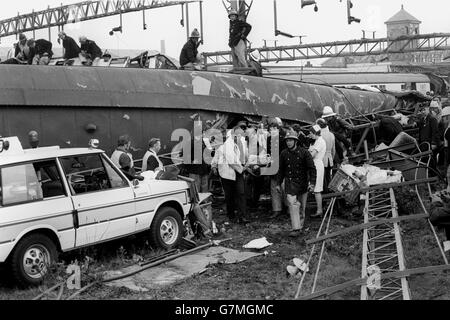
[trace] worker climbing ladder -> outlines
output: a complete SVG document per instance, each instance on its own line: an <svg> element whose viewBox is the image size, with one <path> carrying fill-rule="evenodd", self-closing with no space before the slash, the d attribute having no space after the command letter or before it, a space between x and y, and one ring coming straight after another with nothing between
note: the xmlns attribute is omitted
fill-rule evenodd
<svg viewBox="0 0 450 320"><path fill-rule="evenodd" d="M368 277L368 283L361 286L361 300L410 300L411 298L409 286L406 277L389 279L381 279L380 275L383 274L406 270L399 222L386 222L386 223L364 228L363 235L362 279ZM387 189L370 191L366 193L364 216L364 223L366 224L377 221L381 219L393 219L398 218L397 205L393 188Z"/></svg>

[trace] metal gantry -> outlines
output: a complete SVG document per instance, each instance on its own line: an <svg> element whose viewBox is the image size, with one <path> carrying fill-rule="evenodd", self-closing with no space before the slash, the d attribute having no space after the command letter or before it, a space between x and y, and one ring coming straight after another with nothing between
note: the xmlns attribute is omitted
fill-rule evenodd
<svg viewBox="0 0 450 320"><path fill-rule="evenodd" d="M403 36L393 39L388 38L370 39L362 39L321 43L306 44L287 46L281 46L253 48L259 50L261 57L260 62L266 63L269 62L290 61L306 59L360 56L390 54L411 53L450 50L450 33L434 33L419 35ZM207 66L222 65L230 65L232 60L230 51L219 51L203 53L204 62Z"/></svg>
<svg viewBox="0 0 450 320"><path fill-rule="evenodd" d="M398 222L388 222L383 224L374 226L364 229L363 238L362 278L375 279L373 283L366 283L361 286L361 300L410 300L411 296L409 286L406 277L390 279L381 279L380 275L395 272L406 270L400 228ZM393 189L391 188L387 190L379 190L371 191L366 193L366 203L364 213L364 222L368 223L383 219L390 219L398 217L397 206Z"/></svg>
<svg viewBox="0 0 450 320"><path fill-rule="evenodd" d="M103 0L99 1L87 1L34 12L28 14L18 15L18 16L0 21L0 38L17 34L20 32L25 32L54 27L62 27L69 23L74 23L128 13L164 7L187 4L196 2L200 2L203 0L189 0L179 1L157 0Z"/></svg>

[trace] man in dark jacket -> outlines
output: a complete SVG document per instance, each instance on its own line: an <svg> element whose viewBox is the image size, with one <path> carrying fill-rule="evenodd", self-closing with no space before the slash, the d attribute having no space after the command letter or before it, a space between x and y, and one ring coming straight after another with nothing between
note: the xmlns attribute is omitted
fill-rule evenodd
<svg viewBox="0 0 450 320"><path fill-rule="evenodd" d="M180 64L183 69L187 69L191 70L195 69L200 70L202 69L200 62L197 58L199 45L202 44L202 41L199 41L200 35L199 31L194 28L189 39L183 47L180 54Z"/></svg>
<svg viewBox="0 0 450 320"><path fill-rule="evenodd" d="M44 39L37 39L39 40L30 39L29 41L28 39L28 44L32 52L32 56L31 60L35 60L37 64L42 65L47 65L50 61L53 55L52 47L52 43L51 42Z"/></svg>
<svg viewBox="0 0 450 320"><path fill-rule="evenodd" d="M97 44L93 41L88 39L84 36L79 36L79 40L81 47L81 55L86 58L87 62L83 63L85 65L89 65L89 66L96 62L101 58L103 54L102 51Z"/></svg>
<svg viewBox="0 0 450 320"><path fill-rule="evenodd" d="M78 58L80 53L81 53L81 49L80 48L74 39L68 36L67 36L65 32L61 31L58 36L60 40L62 40L64 51L64 59L68 60L69 59Z"/></svg>
<svg viewBox="0 0 450 320"><path fill-rule="evenodd" d="M287 148L280 154L280 159L277 191L281 192L281 185L284 180L286 194L292 226L292 231L289 236L294 237L299 236L303 228L306 210L307 195L308 189L313 191L316 179L316 169L311 154L305 149L297 146L298 140L297 134L290 130L285 137ZM302 209L300 214L300 204L299 199L300 197Z"/></svg>
<svg viewBox="0 0 450 320"><path fill-rule="evenodd" d="M399 121L394 117L381 115L377 115L377 119L380 120L379 126L377 132L378 143L383 143L389 146L398 135L403 132L403 128Z"/></svg>
<svg viewBox="0 0 450 320"><path fill-rule="evenodd" d="M229 29L229 42L228 44L231 49L233 64L234 67L248 67L246 56L246 39L252 28L252 26L244 21L239 19L237 11L231 10L229 13L230 24Z"/></svg>
<svg viewBox="0 0 450 320"><path fill-rule="evenodd" d="M426 142L430 143L432 150L436 150L441 144L440 137L438 130L438 121L434 116L430 114L430 109L428 105L424 105L419 109L419 113L420 118L417 124L419 129L419 143Z"/></svg>
<svg viewBox="0 0 450 320"><path fill-rule="evenodd" d="M335 135L335 139L337 163L339 163L343 160L346 155L347 151L352 152L352 146L351 141L349 138L349 133L353 130L353 126L341 118L335 113L331 107L325 106L323 110L322 118L326 120L330 131Z"/></svg>

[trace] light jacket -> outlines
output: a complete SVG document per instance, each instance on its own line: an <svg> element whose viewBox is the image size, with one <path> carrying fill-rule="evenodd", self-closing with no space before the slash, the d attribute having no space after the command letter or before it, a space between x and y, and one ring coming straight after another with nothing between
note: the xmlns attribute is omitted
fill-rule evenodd
<svg viewBox="0 0 450 320"><path fill-rule="evenodd" d="M324 165L326 168L335 166L333 160L335 156L336 152L335 145L335 138L334 134L330 132L329 128L328 127L321 130L321 135L324 140L325 140L326 144L326 151L325 155L323 159Z"/></svg>
<svg viewBox="0 0 450 320"><path fill-rule="evenodd" d="M241 174L243 172L243 168L240 159L240 152L238 146L234 142L233 136L230 136L223 145L219 147L216 151L215 155L211 163L212 167L217 167L221 178L236 181L236 171Z"/></svg>

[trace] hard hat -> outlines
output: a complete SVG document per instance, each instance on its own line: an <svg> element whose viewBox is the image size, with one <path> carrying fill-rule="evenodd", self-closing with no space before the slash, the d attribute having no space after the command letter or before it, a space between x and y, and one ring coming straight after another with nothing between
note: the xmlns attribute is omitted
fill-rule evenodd
<svg viewBox="0 0 450 320"><path fill-rule="evenodd" d="M337 115L333 110L331 107L327 106L325 106L323 110L323 113L322 118L332 117L333 116Z"/></svg>
<svg viewBox="0 0 450 320"><path fill-rule="evenodd" d="M450 105L449 107L445 107L442 111L441 117L450 116Z"/></svg>
<svg viewBox="0 0 450 320"><path fill-rule="evenodd" d="M200 38L200 34L198 30L195 28L192 32L190 36L192 38Z"/></svg>
<svg viewBox="0 0 450 320"><path fill-rule="evenodd" d="M231 9L228 14L229 19L231 15L235 15L238 16L238 12L234 9Z"/></svg>
<svg viewBox="0 0 450 320"><path fill-rule="evenodd" d="M298 141L299 141L299 139L297 133L293 131L288 131L285 136L284 140L292 139Z"/></svg>
<svg viewBox="0 0 450 320"><path fill-rule="evenodd" d="M281 127L282 125L283 127L283 123L282 120L278 117L276 117L274 118L276 123L277 123L277 125Z"/></svg>

